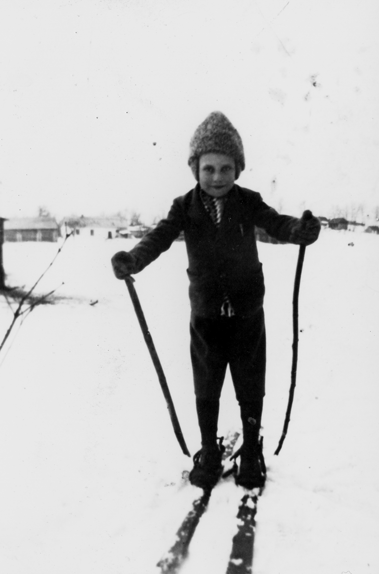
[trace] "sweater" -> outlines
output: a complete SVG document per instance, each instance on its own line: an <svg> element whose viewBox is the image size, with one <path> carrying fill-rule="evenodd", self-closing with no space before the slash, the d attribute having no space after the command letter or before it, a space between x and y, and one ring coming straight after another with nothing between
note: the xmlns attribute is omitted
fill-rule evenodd
<svg viewBox="0 0 379 574"><path fill-rule="evenodd" d="M265 288L262 267L258 255L255 232L255 226L265 229L269 235L281 241L290 241L290 236L293 225L298 222L297 218L279 214L276 210L264 203L260 194L235 184L228 194L224 207L221 223L215 226L200 197L200 189L198 185L186 194L175 199L167 217L159 222L155 229L151 230L130 252L135 262L134 272L138 273L170 247L172 243L183 230L187 250L189 265L187 271L189 279L189 295L192 312L196 315L206 317L218 317L227 292L236 316L247 317L254 315L263 305Z"/></svg>

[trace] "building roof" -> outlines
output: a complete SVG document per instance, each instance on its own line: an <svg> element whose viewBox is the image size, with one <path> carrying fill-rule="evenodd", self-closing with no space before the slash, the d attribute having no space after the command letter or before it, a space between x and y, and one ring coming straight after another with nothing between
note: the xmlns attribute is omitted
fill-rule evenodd
<svg viewBox="0 0 379 574"><path fill-rule="evenodd" d="M346 223L347 225L348 221L345 218L341 217L335 217L337 218L333 218L329 221L332 223Z"/></svg>
<svg viewBox="0 0 379 574"><path fill-rule="evenodd" d="M4 230L40 230L44 229L57 230L58 226L57 221L53 218L37 218L10 218L4 222Z"/></svg>

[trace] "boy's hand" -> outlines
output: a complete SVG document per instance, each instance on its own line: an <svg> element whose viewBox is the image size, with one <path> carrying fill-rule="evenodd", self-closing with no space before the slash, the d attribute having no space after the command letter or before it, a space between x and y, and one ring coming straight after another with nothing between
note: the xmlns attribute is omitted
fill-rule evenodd
<svg viewBox="0 0 379 574"><path fill-rule="evenodd" d="M113 268L114 273L117 279L124 279L128 276L134 272L135 263L134 258L129 252L120 251L113 256L111 260Z"/></svg>
<svg viewBox="0 0 379 574"><path fill-rule="evenodd" d="M295 244L308 246L315 242L318 238L320 232L321 226L320 222L317 217L315 217L306 211L302 218L297 221L294 225L292 229L290 237L290 241Z"/></svg>

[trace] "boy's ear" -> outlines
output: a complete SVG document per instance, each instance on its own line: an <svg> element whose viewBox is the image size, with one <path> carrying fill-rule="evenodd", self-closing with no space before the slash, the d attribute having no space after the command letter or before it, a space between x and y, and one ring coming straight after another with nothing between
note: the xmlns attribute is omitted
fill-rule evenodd
<svg viewBox="0 0 379 574"><path fill-rule="evenodd" d="M194 176L197 182L198 180L199 182L199 159L197 158L195 159L193 159L189 164L189 165Z"/></svg>

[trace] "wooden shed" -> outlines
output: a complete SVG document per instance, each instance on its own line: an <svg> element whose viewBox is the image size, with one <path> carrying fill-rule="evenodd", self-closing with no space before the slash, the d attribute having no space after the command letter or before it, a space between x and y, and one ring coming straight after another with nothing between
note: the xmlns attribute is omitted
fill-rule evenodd
<svg viewBox="0 0 379 574"><path fill-rule="evenodd" d="M345 218L339 217L340 218L335 218L330 220L329 222L329 226L331 229L338 230L347 230L348 228L348 222Z"/></svg>
<svg viewBox="0 0 379 574"><path fill-rule="evenodd" d="M366 233L370 233L379 234L379 226L375 225L371 225L367 227L366 232Z"/></svg>
<svg viewBox="0 0 379 574"><path fill-rule="evenodd" d="M4 228L4 241L43 241L56 242L60 234L58 223L54 218L47 217L37 218L29 218L9 219L5 221Z"/></svg>

